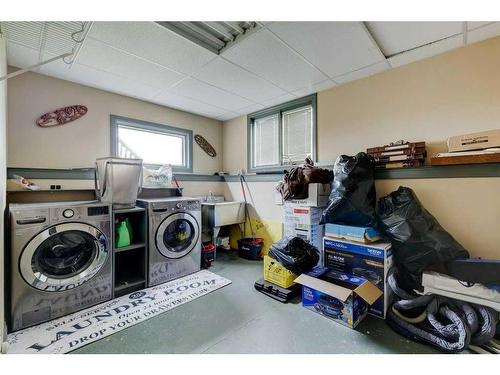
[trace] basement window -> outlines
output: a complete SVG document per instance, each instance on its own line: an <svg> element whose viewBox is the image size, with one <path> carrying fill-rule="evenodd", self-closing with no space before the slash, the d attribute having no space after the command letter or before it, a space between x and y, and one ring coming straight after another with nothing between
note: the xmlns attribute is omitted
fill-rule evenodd
<svg viewBox="0 0 500 375"><path fill-rule="evenodd" d="M116 116L111 116L111 147L113 156L125 158L138 158L143 160L144 165L153 168L159 167L160 165L171 164L175 172L193 172L192 159L192 145L193 135L192 131L180 128L128 118Z"/></svg>
<svg viewBox="0 0 500 375"><path fill-rule="evenodd" d="M305 158L309 156L316 162L316 95L314 94L248 115L248 171L253 172L272 172L281 171L287 166L304 163Z"/></svg>

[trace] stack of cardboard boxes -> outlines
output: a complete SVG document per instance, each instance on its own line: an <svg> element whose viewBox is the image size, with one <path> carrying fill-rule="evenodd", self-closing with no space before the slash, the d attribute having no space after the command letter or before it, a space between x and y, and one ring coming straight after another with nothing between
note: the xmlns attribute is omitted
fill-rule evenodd
<svg viewBox="0 0 500 375"><path fill-rule="evenodd" d="M324 258L325 266L331 269L349 273L364 278L369 281L379 289L383 294L370 306L369 313L378 317L385 319L387 309L391 301L391 290L386 282L388 272L393 263L393 256L390 242L382 241L380 235L374 228L368 227L358 227L335 224L326 224L325 228L324 247Z"/></svg>
<svg viewBox="0 0 500 375"><path fill-rule="evenodd" d="M283 232L283 237L299 237L317 248L320 252L320 258L319 265L323 264L322 253L324 230L324 225L320 225L321 216L324 208L328 202L330 191L330 184L310 184L308 188L308 199L292 200L284 202L280 194L276 191L275 202L278 205L283 205L283 221L284 225ZM289 288L295 284L294 281L297 276L285 268L277 261L266 255L264 258L264 280L282 288Z"/></svg>
<svg viewBox="0 0 500 375"><path fill-rule="evenodd" d="M317 267L307 274L295 275L288 271L275 260L266 256L264 260L264 280L286 288L299 283L302 287L302 303L304 307L320 314L346 326L353 328L362 321L368 313L384 319L391 300L391 293L386 281L387 274L393 262L391 243L382 241L379 234L374 228L349 226L337 224L320 224L322 213L328 203L331 185L309 184L309 195L308 199L282 202L280 194L276 198L276 203L284 206L284 236L294 236L303 238L318 249L320 253L320 260Z"/></svg>

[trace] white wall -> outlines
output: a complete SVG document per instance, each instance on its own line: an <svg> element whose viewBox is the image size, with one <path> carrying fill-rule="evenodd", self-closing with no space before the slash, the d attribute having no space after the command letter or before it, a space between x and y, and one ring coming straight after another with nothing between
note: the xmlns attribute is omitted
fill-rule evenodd
<svg viewBox="0 0 500 375"><path fill-rule="evenodd" d="M1 81L0 84L0 345L4 340L4 336L6 333L5 319L4 315L5 297L4 268L5 251L4 246L4 217L6 193L6 150L7 146L6 137L7 105L7 85L6 81ZM0 32L0 76L7 74L5 40Z"/></svg>
<svg viewBox="0 0 500 375"><path fill-rule="evenodd" d="M213 145L218 155L214 158L207 155L197 144L193 144L193 173L211 174L222 169L222 135L221 122L189 113L96 89L70 82L34 73L26 73L9 80L8 89L8 141L9 147L7 160L9 167L52 168L92 167L96 158L110 155L110 114L118 115L193 130L194 134L201 134ZM88 106L88 113L80 119L65 125L51 128L40 128L35 125L35 120L44 113L62 107L75 104L82 104Z"/></svg>

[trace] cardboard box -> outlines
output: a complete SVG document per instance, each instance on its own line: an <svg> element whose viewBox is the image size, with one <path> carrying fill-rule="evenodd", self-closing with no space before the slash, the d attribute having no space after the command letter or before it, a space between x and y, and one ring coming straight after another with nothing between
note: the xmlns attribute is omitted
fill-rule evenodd
<svg viewBox="0 0 500 375"><path fill-rule="evenodd" d="M266 255L264 258L264 280L277 285L284 288L288 288L293 285L294 285L294 281L298 276L292 272L288 270L276 260Z"/></svg>
<svg viewBox="0 0 500 375"><path fill-rule="evenodd" d="M382 294L380 290L364 278L337 271L331 270L325 267L316 267L310 273L300 275L294 282L302 285L302 301L303 307L320 314L332 320L348 327L353 328L357 326L367 314L368 306L377 300Z"/></svg>
<svg viewBox="0 0 500 375"><path fill-rule="evenodd" d="M284 206L284 236L300 237L314 246L319 250L320 259L317 265L323 265L323 247L324 225L319 224L322 216L323 208L317 207L310 207L293 204L287 202Z"/></svg>
<svg viewBox="0 0 500 375"><path fill-rule="evenodd" d="M452 137L448 138L447 143L449 153L450 152L455 152L466 151L490 148L500 147L500 129L491 130L482 132L466 134Z"/></svg>
<svg viewBox="0 0 500 375"><path fill-rule="evenodd" d="M283 209L284 217L284 224L295 224L297 228L307 228L307 226L315 225L319 225L323 211L323 208L317 207L312 207L293 204L286 202Z"/></svg>
<svg viewBox="0 0 500 375"><path fill-rule="evenodd" d="M392 300L392 291L386 282L387 274L393 263L393 254L390 242L378 242L365 244L324 237L324 263L326 267L366 278L375 285L384 293L370 308L369 313L378 317L385 319L387 310Z"/></svg>
<svg viewBox="0 0 500 375"><path fill-rule="evenodd" d="M289 203L306 206L313 207L323 207L327 206L329 200L329 196L331 191L331 184L321 184L313 183L308 185L308 198L302 199L296 199L284 201L281 195L278 191L275 191L275 205L282 205L285 203Z"/></svg>
<svg viewBox="0 0 500 375"><path fill-rule="evenodd" d="M325 225L325 236L330 237L344 239L351 241L359 242L364 243L368 243L377 241L381 239L381 235L375 228L369 227L358 227L345 225L335 224L329 224L329 223Z"/></svg>

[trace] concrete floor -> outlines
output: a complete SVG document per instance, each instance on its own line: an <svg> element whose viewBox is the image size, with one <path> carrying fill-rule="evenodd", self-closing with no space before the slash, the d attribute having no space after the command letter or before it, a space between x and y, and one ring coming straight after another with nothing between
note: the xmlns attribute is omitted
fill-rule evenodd
<svg viewBox="0 0 500 375"><path fill-rule="evenodd" d="M433 348L409 341L392 331L382 320L368 316L354 331L301 307L300 297L291 303L282 304L256 291L252 285L262 274L262 262L245 261L232 254L219 254L215 264L210 270L231 280L232 284L146 321L77 350L73 353L249 353L437 353Z"/></svg>

